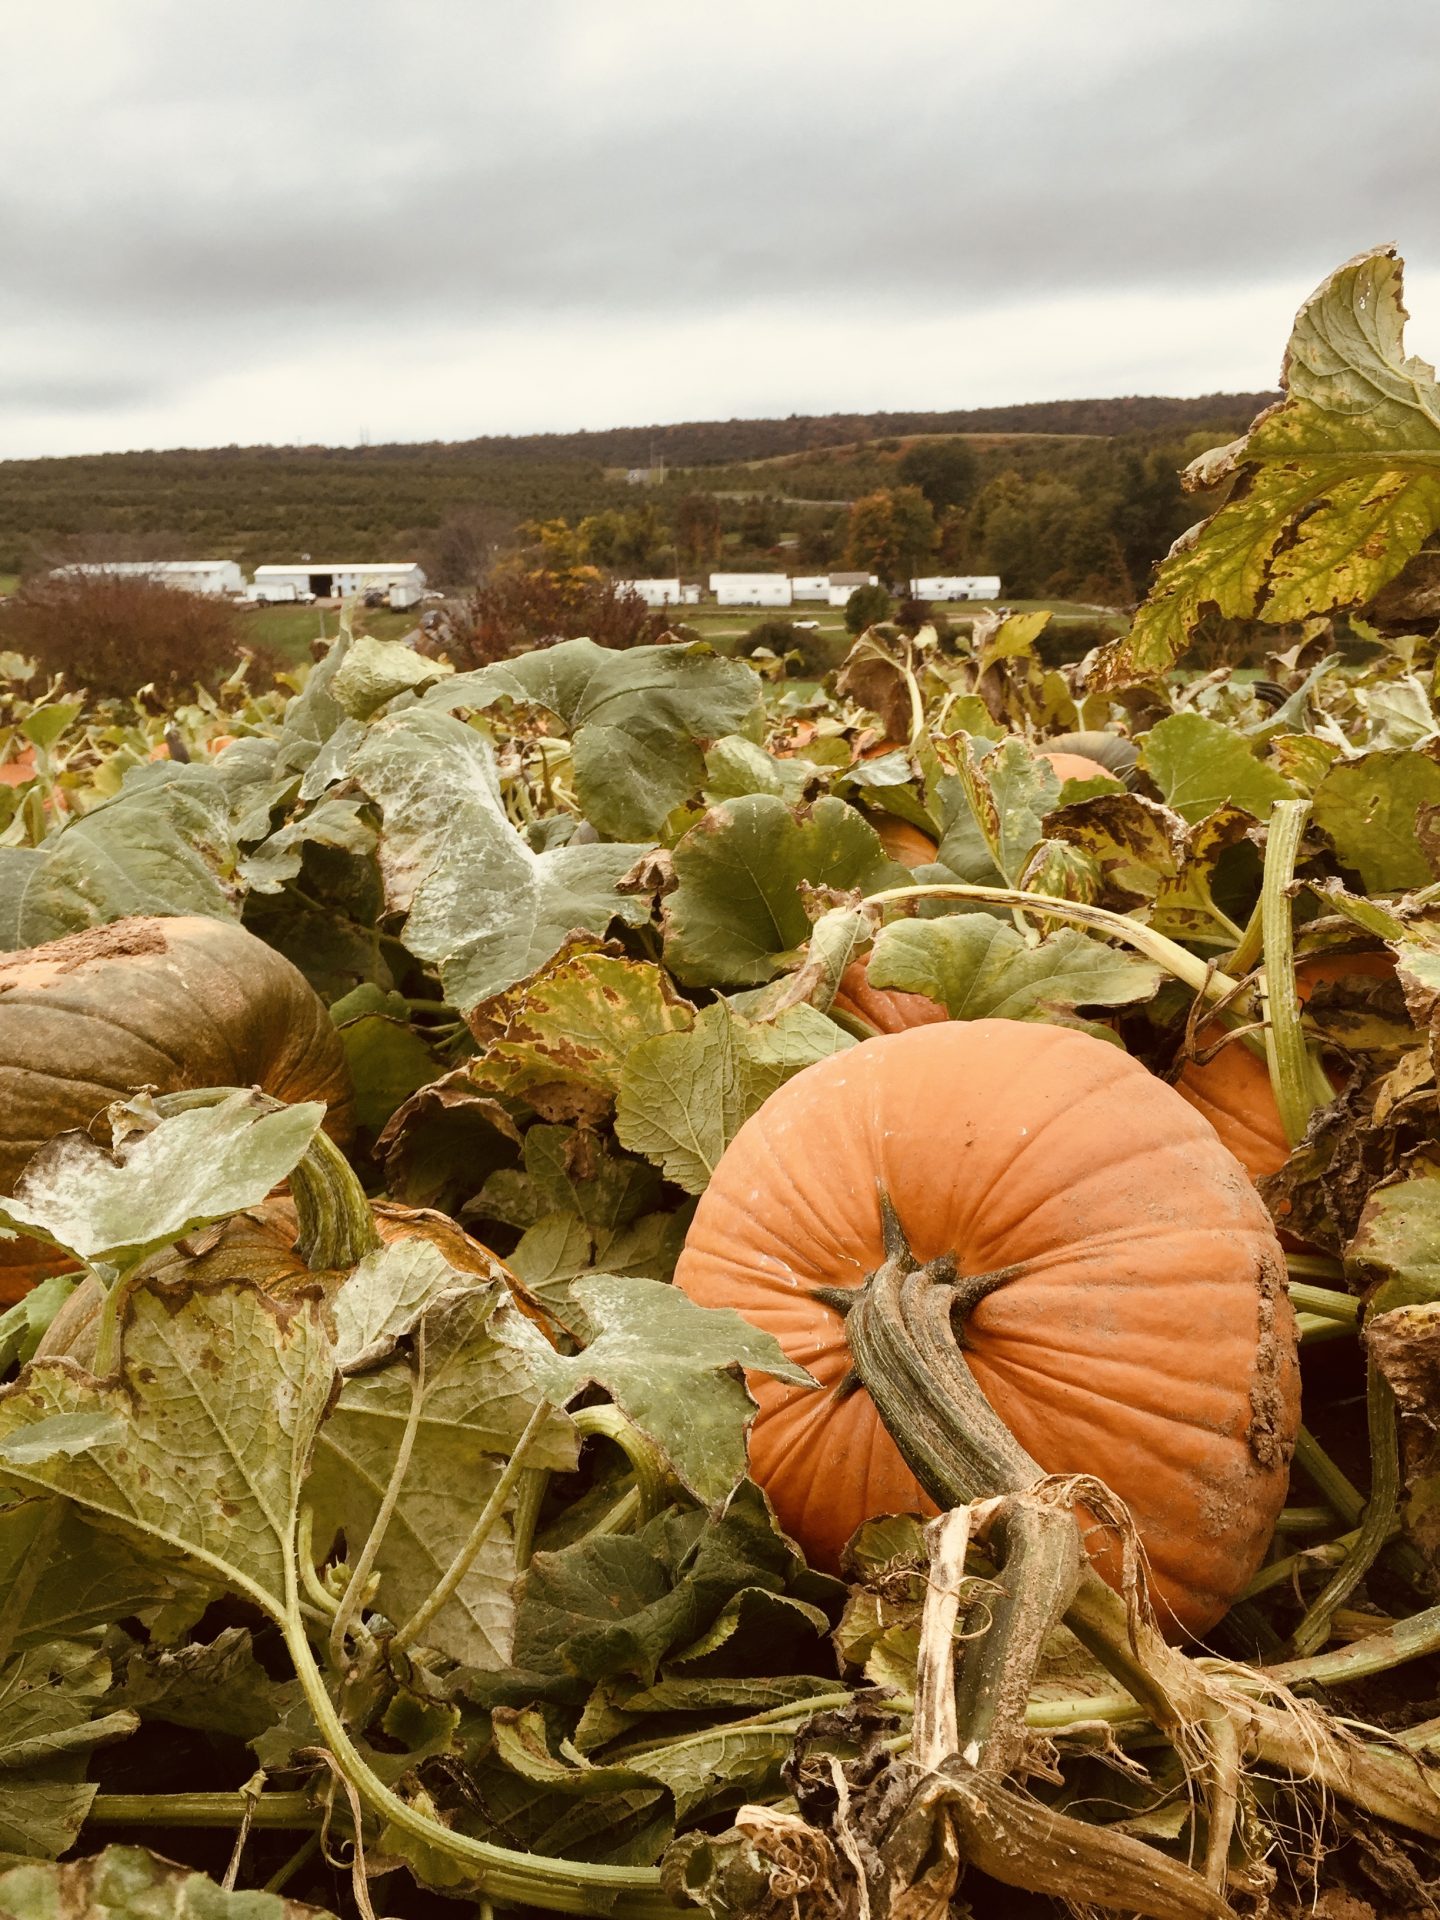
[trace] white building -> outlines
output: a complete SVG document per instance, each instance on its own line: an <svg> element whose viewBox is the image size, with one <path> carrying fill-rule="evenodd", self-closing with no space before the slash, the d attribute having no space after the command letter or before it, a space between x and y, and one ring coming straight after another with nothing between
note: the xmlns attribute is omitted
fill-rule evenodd
<svg viewBox="0 0 1440 1920"><path fill-rule="evenodd" d="M943 602L989 600L997 599L1001 592L1000 576L932 576L913 579L910 583L911 597L924 602Z"/></svg>
<svg viewBox="0 0 1440 1920"><path fill-rule="evenodd" d="M255 568L252 598L284 601L312 596L317 599L343 598L374 592L385 594L392 606L407 607L416 604L426 588L426 576L418 563L304 563L292 565L266 565Z"/></svg>
<svg viewBox="0 0 1440 1920"><path fill-rule="evenodd" d="M880 584L877 575L858 572L841 572L828 575L827 603L830 607L841 608L846 606L852 593L862 586L874 586Z"/></svg>
<svg viewBox="0 0 1440 1920"><path fill-rule="evenodd" d="M709 577L709 585L719 605L781 607L792 605L792 592L790 577L784 574L746 574L712 573Z"/></svg>
<svg viewBox="0 0 1440 1920"><path fill-rule="evenodd" d="M791 583L793 599L797 601L812 601L827 602L829 595L830 579L828 575L822 576L794 576Z"/></svg>
<svg viewBox="0 0 1440 1920"><path fill-rule="evenodd" d="M620 579L615 582L618 591L635 593L651 608L682 603L683 592L680 580L676 578L652 578Z"/></svg>
<svg viewBox="0 0 1440 1920"><path fill-rule="evenodd" d="M196 594L241 594L246 584L240 566L235 561L215 561L129 562L85 563L69 565L55 570L60 575L93 577L105 574L153 579L159 583Z"/></svg>

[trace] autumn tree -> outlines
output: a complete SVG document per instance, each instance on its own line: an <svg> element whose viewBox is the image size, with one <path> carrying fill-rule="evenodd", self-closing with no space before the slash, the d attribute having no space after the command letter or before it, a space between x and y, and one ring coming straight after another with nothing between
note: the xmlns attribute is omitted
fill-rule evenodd
<svg viewBox="0 0 1440 1920"><path fill-rule="evenodd" d="M690 566L699 567L712 563L719 558L722 529L720 504L713 494L702 492L690 492L681 497L674 508L674 534L679 553Z"/></svg>
<svg viewBox="0 0 1440 1920"><path fill-rule="evenodd" d="M851 509L847 533L847 558L852 566L875 572L888 585L906 584L936 552L937 526L933 508L917 486L881 490L857 500Z"/></svg>
<svg viewBox="0 0 1440 1920"><path fill-rule="evenodd" d="M906 486L918 487L938 515L946 509L964 506L976 491L979 480L979 465L973 450L963 438L953 438L920 441L910 447L898 462L897 473Z"/></svg>

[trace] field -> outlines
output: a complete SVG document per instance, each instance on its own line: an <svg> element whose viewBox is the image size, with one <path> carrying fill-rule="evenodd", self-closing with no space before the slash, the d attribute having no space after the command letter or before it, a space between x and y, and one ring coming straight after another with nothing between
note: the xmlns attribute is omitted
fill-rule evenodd
<svg viewBox="0 0 1440 1920"><path fill-rule="evenodd" d="M858 640L842 682L726 656L744 620L705 609L702 645L549 645L461 675L401 644L406 615L312 651L320 609L250 616L294 670L175 698L43 701L7 686L0 769L0 1324L0 1914L336 1920L556 1911L635 1920L840 1920L857 1913L1056 1920L1076 1908L1171 1920L1418 1917L1440 1840L1440 1532L1437 1527L1440 634L1385 621L1376 598L1432 530L1417 509L1403 539L1375 465L1425 499L1440 390L1370 318L1400 309L1399 265L1384 251L1338 270L1296 322L1349 357L1343 381L1294 352L1285 406L1231 452L1239 483L1086 665L1046 656L1046 628L1094 609L1034 607L939 644L880 626ZM1356 392L1391 395L1357 452ZM1217 659L1219 629L1264 671ZM1341 644L1359 606L1368 650Z"/></svg>
<svg viewBox="0 0 1440 1920"><path fill-rule="evenodd" d="M340 612L337 608L318 606L272 606L247 609L243 616L245 633L254 643L267 649L288 664L310 659L315 641L333 641L339 629ZM408 612L359 608L351 615L354 627L380 640L397 640L415 629L419 616L418 610Z"/></svg>

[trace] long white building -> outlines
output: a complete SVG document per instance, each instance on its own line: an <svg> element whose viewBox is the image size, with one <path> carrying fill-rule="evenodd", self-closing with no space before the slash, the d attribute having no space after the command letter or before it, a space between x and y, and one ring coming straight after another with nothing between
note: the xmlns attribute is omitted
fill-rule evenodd
<svg viewBox="0 0 1440 1920"><path fill-rule="evenodd" d="M910 582L911 594L915 599L928 602L948 602L998 599L1001 592L1000 576L931 576L914 579Z"/></svg>
<svg viewBox="0 0 1440 1920"><path fill-rule="evenodd" d="M709 585L719 605L780 607L792 605L792 587L789 575L775 573L757 574L713 573L709 577Z"/></svg>
<svg viewBox="0 0 1440 1920"><path fill-rule="evenodd" d="M320 599L342 598L374 591L384 593L397 604L412 605L425 591L426 577L418 562L395 563L305 563L259 566L254 570L255 597L268 596L279 601L308 595Z"/></svg>
<svg viewBox="0 0 1440 1920"><path fill-rule="evenodd" d="M148 578L177 589L198 594L239 594L244 590L245 580L240 566L234 561L200 561L75 563L55 570L59 575L92 577L106 575Z"/></svg>

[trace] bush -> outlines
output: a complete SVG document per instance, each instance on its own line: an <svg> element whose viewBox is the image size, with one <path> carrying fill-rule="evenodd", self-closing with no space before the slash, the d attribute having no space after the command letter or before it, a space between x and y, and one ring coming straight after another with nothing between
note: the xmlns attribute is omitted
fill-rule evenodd
<svg viewBox="0 0 1440 1920"><path fill-rule="evenodd" d="M245 650L240 612L228 599L185 592L144 577L114 573L84 574L54 573L27 581L0 609L0 648L30 656L46 674L63 673L71 686L83 686L98 697L129 697L149 683L168 695L223 678Z"/></svg>
<svg viewBox="0 0 1440 1920"><path fill-rule="evenodd" d="M866 585L855 588L845 604L844 620L847 631L856 637L868 628L889 618L892 607L892 597L884 587Z"/></svg>
<svg viewBox="0 0 1440 1920"><path fill-rule="evenodd" d="M467 670L570 638L587 637L600 646L618 649L659 642L673 631L674 619L668 609L650 609L640 597L587 566L558 570L500 567L473 594L449 609L418 645L420 652L447 657L458 669Z"/></svg>
<svg viewBox="0 0 1440 1920"><path fill-rule="evenodd" d="M746 657L762 647L788 661L787 671L791 677L820 679L839 663L843 650L837 646L834 636L812 628L799 628L789 620L773 619L760 622L737 643L735 652Z"/></svg>

